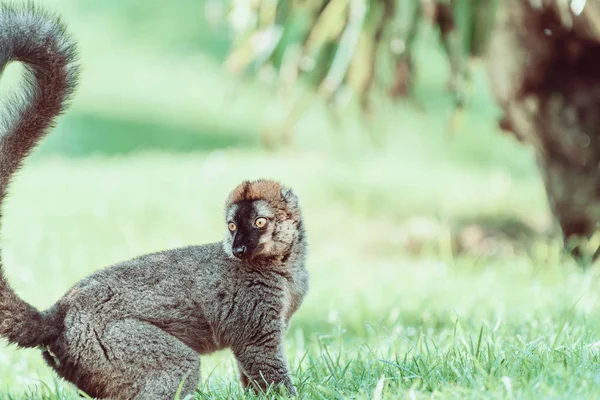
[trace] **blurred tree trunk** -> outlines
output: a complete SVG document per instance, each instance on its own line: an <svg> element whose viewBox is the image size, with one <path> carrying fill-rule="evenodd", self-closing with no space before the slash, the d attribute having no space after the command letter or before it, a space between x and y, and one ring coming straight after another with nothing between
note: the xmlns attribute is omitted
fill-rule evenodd
<svg viewBox="0 0 600 400"><path fill-rule="evenodd" d="M500 126L533 146L543 177L550 206L561 227L566 244L571 245L577 237L589 238L599 226L600 216L600 5L597 1L535 0L504 0L490 44L488 59L488 69L493 90L505 115ZM581 255L580 248L573 246L574 255Z"/></svg>

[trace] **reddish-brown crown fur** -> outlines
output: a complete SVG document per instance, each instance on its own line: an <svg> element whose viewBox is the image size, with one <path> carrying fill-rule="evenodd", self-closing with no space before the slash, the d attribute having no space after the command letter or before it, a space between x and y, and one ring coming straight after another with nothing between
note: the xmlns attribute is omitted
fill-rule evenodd
<svg viewBox="0 0 600 400"><path fill-rule="evenodd" d="M282 201L281 190L282 188L280 183L272 180L259 179L255 181L244 181L234 189L229 198L228 203L233 204L242 201L253 201L261 199L271 202L277 202Z"/></svg>
<svg viewBox="0 0 600 400"><path fill-rule="evenodd" d="M291 218L298 221L300 217L298 207L290 207L282 193L286 188L276 181L267 179L259 179L254 181L244 181L232 191L227 202L227 206L243 201L248 201L265 200L275 209L279 211L278 215L279 219Z"/></svg>

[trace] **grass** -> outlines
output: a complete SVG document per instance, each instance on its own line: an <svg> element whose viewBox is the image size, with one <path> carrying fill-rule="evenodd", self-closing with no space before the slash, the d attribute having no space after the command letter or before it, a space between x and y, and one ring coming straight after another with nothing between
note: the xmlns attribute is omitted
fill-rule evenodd
<svg viewBox="0 0 600 400"><path fill-rule="evenodd" d="M151 153L125 157L43 158L30 162L16 180L6 207L3 231L3 253L9 278L20 294L39 308L50 306L71 284L98 268L152 250L217 240L224 231L221 212L227 192L242 179L268 175L283 180L298 189L303 205L310 242L308 265L311 272L311 291L292 323L285 344L302 398L595 398L600 390L597 271L582 272L560 254L560 243L537 235L525 251L501 246L498 237L491 234L492 252L460 251L445 243L459 235L452 224L460 219L475 221L486 215L509 220L533 221L547 214L543 192L534 172L510 175L510 160L495 167L505 171L507 183L493 177L499 172L493 168L456 166L449 151L448 159L428 159L428 147L422 148L420 162L409 157L410 148L405 151L412 173L395 154L365 155L351 159L319 151L267 154L257 151L226 150L186 155ZM77 399L74 389L55 379L35 350L20 351L7 347L0 352L0 398ZM232 357L227 351L204 358L200 398L241 398ZM421 224L414 224L414 215L421 217ZM423 226L437 226L424 234Z"/></svg>

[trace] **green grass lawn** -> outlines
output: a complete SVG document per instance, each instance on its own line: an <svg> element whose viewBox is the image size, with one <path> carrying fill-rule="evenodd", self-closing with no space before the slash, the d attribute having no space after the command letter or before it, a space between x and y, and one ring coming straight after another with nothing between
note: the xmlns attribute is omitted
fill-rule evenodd
<svg viewBox="0 0 600 400"><path fill-rule="evenodd" d="M532 163L512 174L513 158L492 167L460 165L449 148L446 160L424 146L417 158L413 147L393 153L333 156L328 152L300 151L293 154L230 150L184 155L150 153L118 158L42 158L28 163L16 180L5 208L2 247L7 272L18 293L38 307L48 307L75 281L103 266L149 251L216 240L225 232L221 206L229 190L243 179L270 175L295 187L301 197L310 243L308 262L312 286L305 303L294 319L285 344L300 394L305 398L595 398L600 392L598 271L581 272L560 254L560 244L539 234L524 247L496 232L465 250L449 244L460 236L458 221L500 220L525 221L532 226L548 219L544 196ZM36 351L0 348L0 398L78 398L73 388L56 380ZM232 356L226 351L204 359L200 398L240 398ZM505 140L498 138L494 150L500 149Z"/></svg>

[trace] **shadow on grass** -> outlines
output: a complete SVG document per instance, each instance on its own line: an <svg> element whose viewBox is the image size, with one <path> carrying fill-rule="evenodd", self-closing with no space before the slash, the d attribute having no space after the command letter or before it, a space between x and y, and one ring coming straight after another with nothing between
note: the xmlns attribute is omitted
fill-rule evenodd
<svg viewBox="0 0 600 400"><path fill-rule="evenodd" d="M199 124L194 128L184 128L141 120L119 119L90 114L71 114L63 119L57 128L45 139L40 148L38 155L58 155L72 157L79 157L91 155L119 155L145 151L159 151L181 153L185 153L201 151L209 151L222 148L241 147L247 148L259 146L258 135L252 128L242 127L234 131L225 127L212 124Z"/></svg>
<svg viewBox="0 0 600 400"><path fill-rule="evenodd" d="M463 256L481 258L485 259L530 256L534 247L540 242L550 243L555 238L555 234L547 224L548 220L534 225L514 215L472 215L453 218L445 224L434 220L426 221L419 220L406 224L407 237L405 251L417 256L432 249L437 252L444 251L440 246L440 238L449 231L452 248L454 256Z"/></svg>

